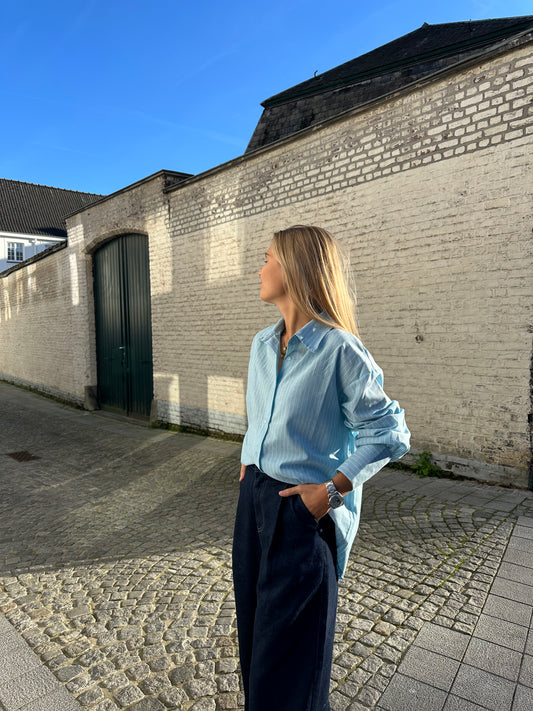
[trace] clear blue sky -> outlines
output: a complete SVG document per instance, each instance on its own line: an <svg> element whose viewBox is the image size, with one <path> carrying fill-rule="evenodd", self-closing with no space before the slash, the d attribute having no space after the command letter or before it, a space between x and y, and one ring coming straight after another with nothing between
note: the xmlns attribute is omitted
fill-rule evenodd
<svg viewBox="0 0 533 711"><path fill-rule="evenodd" d="M365 0L272 0L268 2L195 0L2 0L0 7L0 177L108 194L161 169L198 173L243 154L261 113L260 102L275 94L420 27L425 22L432 24L533 14L533 0L411 0L384 2Z"/></svg>

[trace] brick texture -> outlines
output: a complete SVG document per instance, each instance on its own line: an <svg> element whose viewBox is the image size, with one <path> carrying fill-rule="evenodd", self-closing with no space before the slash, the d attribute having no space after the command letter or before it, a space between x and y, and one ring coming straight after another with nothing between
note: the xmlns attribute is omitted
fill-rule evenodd
<svg viewBox="0 0 533 711"><path fill-rule="evenodd" d="M125 190L69 219L69 248L44 260L2 279L0 371L83 397L84 387L96 385L91 269L91 253L104 241L122 233L141 232L149 236L151 274L155 413L163 420L237 433L245 431L244 396L249 345L255 332L278 318L278 311L258 300L258 271L274 230L293 223L322 224L340 238L348 253L357 287L362 338L385 371L385 388L405 407L415 450L431 450L444 467L488 479L526 485L531 450L529 417L532 343L533 257L531 230L531 52L527 37L522 45L484 63L423 84L360 111L355 111L166 189L160 177ZM28 294L31 275L44 302L38 316ZM55 334L42 351L43 332ZM76 289L70 275L77 274Z"/></svg>
<svg viewBox="0 0 533 711"><path fill-rule="evenodd" d="M0 377L28 386L36 385L46 392L67 398L81 404L85 400L83 383L76 382L78 371L75 361L78 355L78 334L74 332L75 310L80 307L79 290L79 279L70 277L76 255L71 250L65 249L14 272L0 280L1 297L0 306Z"/></svg>

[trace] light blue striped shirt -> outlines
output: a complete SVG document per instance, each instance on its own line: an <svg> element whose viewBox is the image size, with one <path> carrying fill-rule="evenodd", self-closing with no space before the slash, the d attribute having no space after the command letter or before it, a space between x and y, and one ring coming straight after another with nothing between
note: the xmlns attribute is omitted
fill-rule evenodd
<svg viewBox="0 0 533 711"><path fill-rule="evenodd" d="M311 320L290 339L282 367L278 373L280 336L285 325L282 318L278 323L263 330L255 336L251 349L246 400L248 425L242 448L241 462L246 465L254 464L269 476L289 484L322 483L334 477L339 470L353 483L353 490L344 496L345 505L329 512L336 524L338 576L343 578L349 553L358 528L361 508L362 484L389 462L399 459L409 450L409 432L405 424L404 413L396 401L390 400L382 389L383 373L357 337L345 331Z"/></svg>

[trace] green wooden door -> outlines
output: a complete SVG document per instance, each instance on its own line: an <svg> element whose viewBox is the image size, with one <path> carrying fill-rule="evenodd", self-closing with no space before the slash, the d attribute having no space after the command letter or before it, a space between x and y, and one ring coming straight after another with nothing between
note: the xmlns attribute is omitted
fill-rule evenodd
<svg viewBox="0 0 533 711"><path fill-rule="evenodd" d="M103 245L93 256L97 363L98 371L98 398L101 407L131 415L149 417L153 391L151 316L148 240L144 235L131 234L121 236Z"/></svg>

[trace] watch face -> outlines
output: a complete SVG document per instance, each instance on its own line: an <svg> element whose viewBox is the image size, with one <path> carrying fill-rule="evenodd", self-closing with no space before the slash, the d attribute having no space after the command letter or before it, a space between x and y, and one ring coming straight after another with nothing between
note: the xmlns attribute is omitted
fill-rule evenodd
<svg viewBox="0 0 533 711"><path fill-rule="evenodd" d="M343 503L343 498L341 494L337 493L335 493L329 497L329 503L331 507L331 508L335 508L339 507L344 504Z"/></svg>

